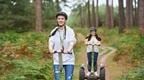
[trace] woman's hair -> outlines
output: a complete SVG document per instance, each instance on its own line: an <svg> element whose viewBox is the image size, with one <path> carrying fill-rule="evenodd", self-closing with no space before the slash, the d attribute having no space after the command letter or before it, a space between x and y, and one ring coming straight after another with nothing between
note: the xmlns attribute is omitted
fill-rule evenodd
<svg viewBox="0 0 144 80"><path fill-rule="evenodd" d="M101 38L96 34L95 33L95 38L99 41L101 41ZM90 33L86 38L86 40L87 38L89 42L92 36Z"/></svg>

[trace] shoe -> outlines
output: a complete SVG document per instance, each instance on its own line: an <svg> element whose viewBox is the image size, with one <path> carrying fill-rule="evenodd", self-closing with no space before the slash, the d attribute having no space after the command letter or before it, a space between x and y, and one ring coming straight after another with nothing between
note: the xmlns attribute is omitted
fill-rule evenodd
<svg viewBox="0 0 144 80"><path fill-rule="evenodd" d="M93 73L97 76L98 76L98 73L96 72Z"/></svg>
<svg viewBox="0 0 144 80"><path fill-rule="evenodd" d="M87 75L88 77L90 74L90 72L88 72Z"/></svg>

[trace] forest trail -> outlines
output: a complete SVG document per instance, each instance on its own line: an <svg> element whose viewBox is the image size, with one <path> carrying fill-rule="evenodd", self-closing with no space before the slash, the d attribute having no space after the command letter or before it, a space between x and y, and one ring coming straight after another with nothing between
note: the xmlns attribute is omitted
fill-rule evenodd
<svg viewBox="0 0 144 80"><path fill-rule="evenodd" d="M106 70L106 80L111 80L110 76L109 75L109 70L107 66L107 61L106 61L109 56L116 52L116 49L112 47L104 45L100 46L100 51L98 61L98 67L101 63L102 64L105 66ZM84 47L79 51L81 52L76 53L76 62L74 74L74 80L79 80L79 70L81 65L84 64L86 67L87 61L86 48ZM84 36L82 34L78 33L78 41L83 41L84 40Z"/></svg>

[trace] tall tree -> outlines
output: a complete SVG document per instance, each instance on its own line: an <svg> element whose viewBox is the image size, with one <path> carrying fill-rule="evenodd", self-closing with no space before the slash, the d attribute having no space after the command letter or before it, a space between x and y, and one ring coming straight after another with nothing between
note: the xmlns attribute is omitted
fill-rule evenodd
<svg viewBox="0 0 144 80"><path fill-rule="evenodd" d="M110 27L109 28L113 27L114 23L113 22L113 0L106 0L106 26Z"/></svg>
<svg viewBox="0 0 144 80"><path fill-rule="evenodd" d="M123 0L118 0L119 4L119 31L120 33L123 32L123 31L125 27L125 22L124 9L123 4L124 6Z"/></svg>
<svg viewBox="0 0 144 80"><path fill-rule="evenodd" d="M133 26L133 0L126 0L126 27L130 27Z"/></svg>
<svg viewBox="0 0 144 80"><path fill-rule="evenodd" d="M134 0L134 13L133 18L133 22L135 26L138 26L138 1L140 0Z"/></svg>
<svg viewBox="0 0 144 80"><path fill-rule="evenodd" d="M32 26L33 21L31 20L33 17L33 7L32 9L33 4L26 0L0 0L0 31L5 31L11 29L9 30L14 30L18 32L21 32L30 30Z"/></svg>
<svg viewBox="0 0 144 80"><path fill-rule="evenodd" d="M98 13L99 9L98 11L99 4L98 6L98 0L96 0L96 27L100 26L99 25L99 11Z"/></svg>
<svg viewBox="0 0 144 80"><path fill-rule="evenodd" d="M144 0L139 0L139 25L141 34L144 36Z"/></svg>
<svg viewBox="0 0 144 80"><path fill-rule="evenodd" d="M93 22L92 26L95 27L96 27L96 18L95 5L95 0L92 0L92 14Z"/></svg>
<svg viewBox="0 0 144 80"><path fill-rule="evenodd" d="M35 19L36 17L35 21L36 19L35 25L35 29L37 32L41 32L43 28L42 27L42 0L34 0L35 10Z"/></svg>
<svg viewBox="0 0 144 80"><path fill-rule="evenodd" d="M87 4L88 6L88 27L89 27L93 26L91 24L91 18L90 5L90 0L88 0Z"/></svg>
<svg viewBox="0 0 144 80"><path fill-rule="evenodd" d="M87 10L88 12L87 5L88 4L84 4L88 1L84 0L81 0L81 1L83 5L84 6L81 6L82 15L82 19L81 17L83 25L86 26L87 25L88 27L88 17L84 16L89 14L88 13Z"/></svg>
<svg viewBox="0 0 144 80"><path fill-rule="evenodd" d="M59 12L61 10L59 4L60 4L59 0L56 0L56 2L57 12Z"/></svg>
<svg viewBox="0 0 144 80"><path fill-rule="evenodd" d="M83 27L83 11L82 13L83 9L81 5L80 6L80 15L81 27Z"/></svg>

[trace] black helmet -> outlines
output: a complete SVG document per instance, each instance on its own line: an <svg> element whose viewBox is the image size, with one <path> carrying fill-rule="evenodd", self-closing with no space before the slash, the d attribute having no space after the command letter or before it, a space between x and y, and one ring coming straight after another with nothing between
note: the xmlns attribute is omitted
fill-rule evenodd
<svg viewBox="0 0 144 80"><path fill-rule="evenodd" d="M91 27L90 30L90 32L95 31L96 33L96 28L95 27Z"/></svg>
<svg viewBox="0 0 144 80"><path fill-rule="evenodd" d="M68 16L67 15L65 12L59 12L56 14L56 18L59 16L64 16L67 21Z"/></svg>

